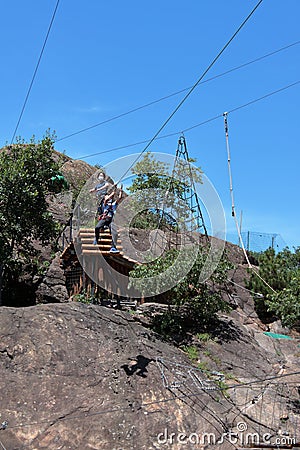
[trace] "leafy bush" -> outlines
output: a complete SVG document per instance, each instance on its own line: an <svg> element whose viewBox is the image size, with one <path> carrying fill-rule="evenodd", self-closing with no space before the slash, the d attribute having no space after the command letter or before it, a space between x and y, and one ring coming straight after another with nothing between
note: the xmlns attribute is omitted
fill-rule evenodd
<svg viewBox="0 0 300 450"><path fill-rule="evenodd" d="M277 254L270 248L260 254L256 255L259 265L259 274L271 287L275 292L270 289L255 273L251 272L250 278L247 284L247 288L263 295L259 298L255 297L256 310L259 316L263 321L267 322L277 318L281 320L284 326L299 328L300 322L300 246L293 253L287 248Z"/></svg>
<svg viewBox="0 0 300 450"><path fill-rule="evenodd" d="M185 351L188 355L188 356L193 363L197 362L198 358L199 358L198 351L197 347L193 345L191 346L187 346L183 347L183 351Z"/></svg>
<svg viewBox="0 0 300 450"><path fill-rule="evenodd" d="M212 338L212 337L210 333L199 333L195 336L202 342L207 342L213 339Z"/></svg>
<svg viewBox="0 0 300 450"><path fill-rule="evenodd" d="M276 293L268 294L266 302L268 306L269 310L276 314L281 320L283 325L289 327L294 327L300 330L300 270L298 269L292 276L287 287L283 288L280 292Z"/></svg>
<svg viewBox="0 0 300 450"><path fill-rule="evenodd" d="M75 302L79 302L85 304L93 304L95 300L93 296L89 294L84 290L82 292L74 295L73 298Z"/></svg>
<svg viewBox="0 0 300 450"><path fill-rule="evenodd" d="M132 169L134 176L132 184L128 189L132 196L131 207L135 215L131 226L135 228L150 229L161 227L167 226L172 229L176 229L176 220L179 224L181 217L186 217L188 204L184 201L185 195L190 195L191 174L195 183L202 183L202 173L201 169L191 165L195 160L190 158L188 162L178 158L175 168L171 171L169 164L156 159L153 153L147 152L140 161L137 162ZM184 222L180 225L184 226Z"/></svg>
<svg viewBox="0 0 300 450"><path fill-rule="evenodd" d="M48 135L40 142L35 142L33 137L29 144L19 139L16 144L4 148L0 153L0 285L0 305L1 303L1 281L7 298L9 297L14 286L14 282L18 276L23 271L26 264L30 264L37 254L33 244L35 240L43 244L54 241L58 235L59 227L48 210L47 195L50 179L58 172L59 166L53 157L53 136Z"/></svg>
<svg viewBox="0 0 300 450"><path fill-rule="evenodd" d="M228 303L222 297L222 293L227 287L227 270L232 267L224 253L217 268L208 280L204 282L199 282L199 276L206 260L207 254L207 249L201 248L192 268L174 287L169 290L165 296L169 304L168 311L153 318L153 326L156 331L165 336L174 336L182 335L188 331L209 330L217 317L217 313L221 311L225 312L230 310ZM168 251L162 256L149 263L138 266L130 273L131 278L131 284L142 291L146 289L152 289L154 297L163 288L162 284L166 282L166 287L173 277L176 281L176 271L170 271L163 279L159 285L157 285L156 275L165 274L167 269L171 267L178 256L178 250L174 249ZM182 265L186 264L184 258L180 258Z"/></svg>

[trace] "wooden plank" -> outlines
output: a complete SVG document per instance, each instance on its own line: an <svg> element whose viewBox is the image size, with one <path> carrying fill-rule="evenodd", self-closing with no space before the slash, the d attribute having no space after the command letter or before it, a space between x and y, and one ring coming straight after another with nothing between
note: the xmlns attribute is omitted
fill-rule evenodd
<svg viewBox="0 0 300 450"><path fill-rule="evenodd" d="M80 238L82 254L84 256L96 256L100 253L105 257L109 256L111 258L116 256L119 263L123 259L126 263L130 262L135 264L139 264L139 262L125 255L122 246L121 238L117 240L117 248L119 251L119 253L110 253L109 249L111 248L111 235L108 229L100 234L100 241L98 245L94 245L93 242L95 237L94 232L94 228L89 228L83 229L81 228L78 233L77 237Z"/></svg>
<svg viewBox="0 0 300 450"><path fill-rule="evenodd" d="M83 256L90 256L94 257L95 256L99 256L100 252L103 256L107 257L107 256L120 258L126 261L133 262L131 263L139 264L139 262L128 257L121 251L118 253L111 253L108 251L101 251L97 249L93 250L83 250L82 253Z"/></svg>
<svg viewBox="0 0 300 450"><path fill-rule="evenodd" d="M120 251L119 253L110 253L110 251L109 250L99 251L101 250L96 248L94 249L84 249L82 250L82 254L86 255L90 254L91 255L99 255L99 253L103 254L104 255L117 255L124 254Z"/></svg>
<svg viewBox="0 0 300 450"><path fill-rule="evenodd" d="M111 243L99 243L95 245L94 244L86 243L87 244L82 244L82 249L96 249L97 247L100 248L100 247L104 249L110 249L111 247ZM120 250L121 245L117 245L117 248Z"/></svg>

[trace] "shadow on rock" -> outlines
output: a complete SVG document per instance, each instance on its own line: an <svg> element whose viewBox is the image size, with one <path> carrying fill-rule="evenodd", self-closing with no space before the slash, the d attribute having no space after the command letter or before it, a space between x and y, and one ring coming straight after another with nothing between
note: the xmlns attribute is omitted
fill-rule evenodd
<svg viewBox="0 0 300 450"><path fill-rule="evenodd" d="M120 367L124 369L126 375L131 376L135 373L139 376L146 378L146 373L148 372L147 367L149 363L154 360L143 356L144 355L138 355L137 357L132 360L129 364L125 364Z"/></svg>
<svg viewBox="0 0 300 450"><path fill-rule="evenodd" d="M215 325L215 327L211 332L213 336L217 338L222 342L240 341L241 337L241 335L239 331L231 320L230 321L222 320L218 320Z"/></svg>

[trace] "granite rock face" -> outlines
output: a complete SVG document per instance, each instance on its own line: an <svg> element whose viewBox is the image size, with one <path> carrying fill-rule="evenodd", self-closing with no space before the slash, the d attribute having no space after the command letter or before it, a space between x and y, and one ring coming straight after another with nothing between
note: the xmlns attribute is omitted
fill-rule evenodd
<svg viewBox="0 0 300 450"><path fill-rule="evenodd" d="M273 347L273 341L266 335L261 346L255 337L256 333L241 325L235 319L223 318L218 337L204 347L199 346L199 360L192 363L183 351L160 339L158 335L143 326L138 317L128 313L99 306L71 302L66 304L49 304L17 309L2 307L0 313L0 387L1 391L0 422L8 421L7 429L0 430L0 440L5 449L14 450L26 448L34 449L117 449L155 449L162 448L182 449L179 433L200 438L198 448L219 448L226 450L237 448L226 438L220 446L203 445L203 433L212 433L210 439L218 440L244 418L241 408L235 405L236 396L233 387L223 392L217 373L213 377L195 367L209 357L224 374L230 372L231 376L227 383L232 386L238 383L277 374L280 369L280 362L276 357L279 350ZM295 364L300 363L295 358L295 344L291 341L281 344L288 345ZM258 424L246 419L249 429L254 431ZM196 448L191 443L184 448ZM279 349L284 355L284 347Z"/></svg>
<svg viewBox="0 0 300 450"><path fill-rule="evenodd" d="M52 261L46 273L38 287L36 293L36 298L39 303L63 303L69 301L69 295L66 286L66 279L63 268L61 267L59 254Z"/></svg>

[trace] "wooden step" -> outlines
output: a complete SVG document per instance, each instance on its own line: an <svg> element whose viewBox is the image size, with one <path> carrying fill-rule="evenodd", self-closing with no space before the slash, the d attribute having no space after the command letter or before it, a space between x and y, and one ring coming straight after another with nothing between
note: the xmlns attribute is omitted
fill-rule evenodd
<svg viewBox="0 0 300 450"><path fill-rule="evenodd" d="M84 250L83 249L82 253L84 256L89 255L99 255L100 252L103 255L123 256L122 257L125 255L120 251L119 253L110 253L110 251L109 250L101 251L97 249L93 250L88 249Z"/></svg>
<svg viewBox="0 0 300 450"><path fill-rule="evenodd" d="M118 253L110 253L108 249L108 251L102 251L95 249L93 250L83 250L82 252L82 256L90 256L94 257L95 256L99 256L99 253L104 256L107 257L107 256L114 257L114 256L119 257L124 260L130 262L134 263L138 263L137 261L133 259L128 257L121 251Z"/></svg>
<svg viewBox="0 0 300 450"><path fill-rule="evenodd" d="M76 237L82 239L80 240L93 239L95 237L95 233L91 233L89 234L85 234L81 235L81 234ZM111 238L111 234L109 233L100 233L101 238Z"/></svg>
<svg viewBox="0 0 300 450"><path fill-rule="evenodd" d="M83 243L93 242L95 238L95 235L90 235L92 236L80 236L78 240L81 239L79 240ZM111 241L112 237L109 233L108 235L100 235L100 240L107 241ZM118 240L120 240L119 238Z"/></svg>
<svg viewBox="0 0 300 450"><path fill-rule="evenodd" d="M103 242L99 243L95 245L92 243L81 244L81 248L84 249L95 249L100 248L104 250L106 249L110 249L112 247L111 243L112 245L111 241L109 241L105 243ZM122 248L122 245L118 242L116 245L117 248L120 249Z"/></svg>
<svg viewBox="0 0 300 450"><path fill-rule="evenodd" d="M93 229L89 230L83 230L85 231L79 230L78 235L89 235L94 234L95 230L96 229ZM104 228L106 229L101 233L108 233L110 232L108 228Z"/></svg>
<svg viewBox="0 0 300 450"><path fill-rule="evenodd" d="M80 228L78 232L78 234L87 234L94 233L95 228ZM107 228L105 228L105 232L109 232L109 229ZM119 231L122 229L118 229Z"/></svg>
<svg viewBox="0 0 300 450"><path fill-rule="evenodd" d="M104 238L103 240L102 236L98 242L98 245L108 245L110 244L112 240L111 236L108 238ZM81 239L80 243L82 244L80 245L94 245L94 241L95 237L90 238L92 239ZM117 243L121 244L122 241L119 239L118 238Z"/></svg>
<svg viewBox="0 0 300 450"><path fill-rule="evenodd" d="M124 262L137 263L137 261L131 258L126 256L122 248L122 244L121 239L118 238L117 243L117 248L119 251L119 253L110 253L111 243L112 238L108 228L100 233L100 240L97 246L93 244L95 237L95 228L81 228L78 233L77 238L81 246L82 255L86 257L89 256L96 257L94 256L99 256L99 253L106 257L112 257L116 256L124 260Z"/></svg>
<svg viewBox="0 0 300 450"><path fill-rule="evenodd" d="M80 229L77 234L77 236L85 236L94 235L95 231L95 228L91 228L93 229ZM110 234L109 228L106 228L102 231L100 231L100 234ZM121 232L119 231L121 230L117 229L118 232ZM102 230L101 228L100 230Z"/></svg>
<svg viewBox="0 0 300 450"><path fill-rule="evenodd" d="M99 243L95 245L92 243L81 244L82 251L83 250L88 250L86 249L96 250L100 248L101 248L104 250L108 250L112 247L111 242L110 240L109 242L103 243ZM117 243L117 247L119 250L122 249L122 246Z"/></svg>
<svg viewBox="0 0 300 450"><path fill-rule="evenodd" d="M112 248L111 242L106 242L108 243L102 243L95 245L90 243L88 244L82 244L81 246L82 250L88 250L88 249L92 250L101 249L105 251L106 250L110 250L111 246ZM117 243L117 246L116 246L118 250L123 250L122 245L119 244L121 243Z"/></svg>

